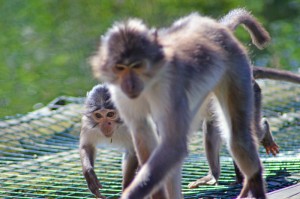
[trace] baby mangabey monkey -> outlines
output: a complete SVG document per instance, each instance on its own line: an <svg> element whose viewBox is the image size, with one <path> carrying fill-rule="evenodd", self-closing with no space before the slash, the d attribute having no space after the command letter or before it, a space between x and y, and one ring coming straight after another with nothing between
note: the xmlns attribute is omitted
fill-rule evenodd
<svg viewBox="0 0 300 199"><path fill-rule="evenodd" d="M124 22L116 23L102 38L99 50L91 61L96 76L109 83L112 99L130 130L141 168L132 182L125 190L122 195L121 199L142 199L150 196L158 190L163 189L167 195L163 198L182 199L181 188L181 168L183 161L187 154L188 134L198 128L201 123L201 119L208 120L209 115L202 115L207 108L209 102L213 102L212 111L224 128L224 132L229 149L238 166L246 177L239 198L247 197L250 192L254 198L266 198L262 173L262 168L257 149L257 138L252 127L254 123L254 94L252 88L252 73L247 52L225 25L210 18L201 16L195 13L178 20L169 27L156 30L150 29L140 20L130 19ZM150 115L154 121L159 135L157 141L156 134L146 120Z"/></svg>
<svg viewBox="0 0 300 199"><path fill-rule="evenodd" d="M126 150L123 156L122 168L123 170L123 190L127 187L134 177L138 165L137 158L135 154L132 141L131 136L127 128L120 118L117 110L111 100L109 91L105 85L97 85L88 93L85 102L85 110L82 119L82 125L80 137L80 155L83 173L88 185L88 187L93 194L99 198L104 198L98 189L102 187L94 171L94 163L96 156L96 146L99 144L105 144L109 147L114 147L123 148Z"/></svg>
<svg viewBox="0 0 300 199"><path fill-rule="evenodd" d="M210 185L217 184L220 173L220 168L219 153L221 142L221 133L214 118L208 120L204 120L203 126L204 140L203 138L206 155L210 169L208 175L189 184L189 188L194 188L203 185ZM239 24L244 24L251 35L253 43L260 49L270 40L269 34L265 30L250 13L243 9L235 9L230 12L220 20L220 23L225 24L230 30L234 31ZM259 86L255 80L253 80L254 102L254 122L258 139L263 146L265 147L267 154L271 153L275 156L279 151L279 147L275 142L270 129L268 121L266 119L262 119L261 114L261 103L262 99L261 90ZM287 71L254 67L253 70L253 75L255 79L266 78L266 79L283 80L296 83L300 83L300 78L299 76ZM236 177L236 183L241 183L243 180L243 176L234 162Z"/></svg>

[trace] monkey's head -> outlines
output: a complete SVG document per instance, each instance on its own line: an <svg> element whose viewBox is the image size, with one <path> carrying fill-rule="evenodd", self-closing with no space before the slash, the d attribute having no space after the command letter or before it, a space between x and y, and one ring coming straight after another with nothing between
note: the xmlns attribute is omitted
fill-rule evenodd
<svg viewBox="0 0 300 199"><path fill-rule="evenodd" d="M85 114L90 124L91 128L99 128L99 129L103 135L107 137L111 137L115 131L122 123L118 113L111 100L109 91L105 85L96 85L87 95L87 97L85 103Z"/></svg>
<svg viewBox="0 0 300 199"><path fill-rule="evenodd" d="M160 68L164 56L161 45L159 43L157 37L157 32L149 29L139 20L131 19L122 23L117 23L102 37L100 46L98 52L91 59L91 64L93 68L94 74L97 78L120 87L123 92L130 98L137 98L155 75Z"/></svg>

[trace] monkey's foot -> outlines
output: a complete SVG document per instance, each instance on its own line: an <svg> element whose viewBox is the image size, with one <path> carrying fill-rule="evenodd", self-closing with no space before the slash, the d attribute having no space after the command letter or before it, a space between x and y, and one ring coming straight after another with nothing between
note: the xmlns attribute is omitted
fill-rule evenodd
<svg viewBox="0 0 300 199"><path fill-rule="evenodd" d="M250 198L248 197L247 197L250 192L252 196L251 198L264 199L266 199L265 189L264 185L264 181L262 176L262 172L260 169L259 171L247 180L244 184L240 194L237 198L237 199L246 198Z"/></svg>
<svg viewBox="0 0 300 199"><path fill-rule="evenodd" d="M279 147L274 140L274 138L270 129L270 127L268 122L264 117L262 120L262 125L265 133L263 139L262 138L261 142L265 149L267 154L269 155L271 152L273 156L275 156L279 153Z"/></svg>
<svg viewBox="0 0 300 199"><path fill-rule="evenodd" d="M271 153L274 155L272 156L277 156L275 155L279 153L279 147L274 141L274 143L268 146L264 146L267 154L269 155Z"/></svg>
<svg viewBox="0 0 300 199"><path fill-rule="evenodd" d="M191 188L196 188L200 186L207 185L217 185L217 181L212 175L208 175L204 177L197 180L193 182L189 183L188 188L193 189Z"/></svg>

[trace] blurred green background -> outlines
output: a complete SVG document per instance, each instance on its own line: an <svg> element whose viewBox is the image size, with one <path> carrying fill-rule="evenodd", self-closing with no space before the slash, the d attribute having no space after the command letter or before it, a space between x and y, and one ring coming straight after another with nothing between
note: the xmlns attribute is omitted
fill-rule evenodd
<svg viewBox="0 0 300 199"><path fill-rule="evenodd" d="M211 0L207 1L195 0L178 1L174 0L151 0L147 1L121 0L0 0L0 118L18 113L23 114L47 104L55 98L62 95L73 96L83 96L96 82L93 77L87 61L88 57L96 50L99 38L115 20L119 20L131 17L140 17L150 26L160 27L169 24L179 17L194 11L216 18L219 18L230 10L237 7L244 7L252 12L264 25L272 36L272 44L265 50L259 51L254 48L247 33L240 27L237 31L237 36L249 49L250 56L254 64L264 66L298 71L300 60L300 0Z"/></svg>

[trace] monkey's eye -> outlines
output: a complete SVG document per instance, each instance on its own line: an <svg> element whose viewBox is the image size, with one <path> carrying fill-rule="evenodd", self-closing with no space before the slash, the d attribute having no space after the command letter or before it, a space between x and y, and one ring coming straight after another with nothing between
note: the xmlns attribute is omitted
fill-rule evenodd
<svg viewBox="0 0 300 199"><path fill-rule="evenodd" d="M110 118L113 118L115 116L115 112L114 112L110 111L112 112L108 112L106 116Z"/></svg>
<svg viewBox="0 0 300 199"><path fill-rule="evenodd" d="M97 119L101 119L102 117L103 116L99 113L94 113L95 118Z"/></svg>
<svg viewBox="0 0 300 199"><path fill-rule="evenodd" d="M115 67L116 70L118 71L122 71L127 67L124 65L120 64L116 64Z"/></svg>
<svg viewBox="0 0 300 199"><path fill-rule="evenodd" d="M131 68L136 69L142 68L143 67L143 63L141 62L136 62L132 64L131 67Z"/></svg>

